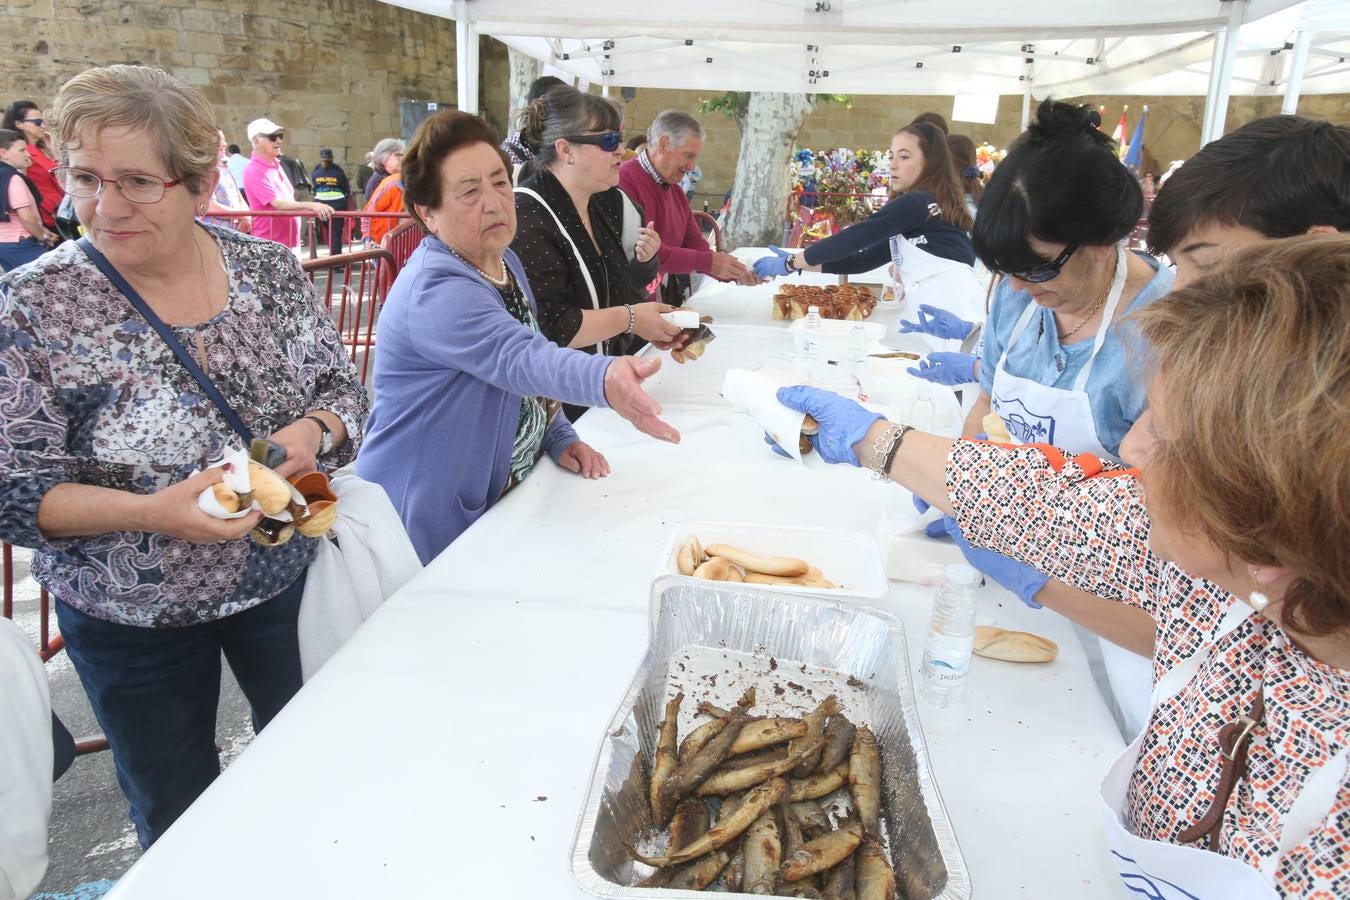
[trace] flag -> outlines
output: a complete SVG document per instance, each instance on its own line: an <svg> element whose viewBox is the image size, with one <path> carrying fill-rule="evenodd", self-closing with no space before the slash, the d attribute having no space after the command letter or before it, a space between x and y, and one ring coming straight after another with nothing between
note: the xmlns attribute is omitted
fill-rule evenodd
<svg viewBox="0 0 1350 900"><path fill-rule="evenodd" d="M1119 154L1123 157L1125 145L1124 144L1128 128L1126 117L1128 106L1126 106L1123 111L1116 127L1112 134L1112 138L1117 144Z"/></svg>
<svg viewBox="0 0 1350 900"><path fill-rule="evenodd" d="M1129 143L1124 150L1123 163L1137 175L1139 175L1143 160L1143 152L1145 136L1145 125L1148 111L1148 107L1144 105L1142 114L1136 124L1135 129Z"/></svg>

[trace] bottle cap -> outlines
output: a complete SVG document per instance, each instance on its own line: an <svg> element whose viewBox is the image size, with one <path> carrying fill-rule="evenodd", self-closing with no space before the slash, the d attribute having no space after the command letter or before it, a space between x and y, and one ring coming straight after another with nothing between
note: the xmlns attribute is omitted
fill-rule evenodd
<svg viewBox="0 0 1350 900"><path fill-rule="evenodd" d="M974 586L978 584L979 576L973 568L963 563L951 563L946 566L945 573L948 583L963 586Z"/></svg>

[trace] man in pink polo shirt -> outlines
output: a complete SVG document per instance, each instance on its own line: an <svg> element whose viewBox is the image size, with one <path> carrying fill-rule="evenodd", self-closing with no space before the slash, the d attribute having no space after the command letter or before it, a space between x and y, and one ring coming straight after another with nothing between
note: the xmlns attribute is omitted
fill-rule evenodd
<svg viewBox="0 0 1350 900"><path fill-rule="evenodd" d="M303 202L295 200L293 187L279 164L285 129L267 118L258 118L248 124L247 134L252 146L252 153L244 172L244 191L251 209L281 211L312 211L320 221L327 222L332 214L332 208L319 202ZM252 235L272 240L294 248L299 242L299 218L294 216L257 216L252 219Z"/></svg>

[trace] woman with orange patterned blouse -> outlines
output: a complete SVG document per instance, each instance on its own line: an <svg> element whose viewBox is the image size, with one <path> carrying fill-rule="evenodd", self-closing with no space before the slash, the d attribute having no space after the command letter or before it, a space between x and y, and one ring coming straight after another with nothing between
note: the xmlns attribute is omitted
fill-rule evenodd
<svg viewBox="0 0 1350 900"><path fill-rule="evenodd" d="M1344 448L1350 416L1350 235L1271 241L1134 315L1150 367L1149 408L1120 447L1128 470L1086 454L1072 457L1049 446L947 440L890 423L841 397L807 387L783 388L778 399L820 421L817 445L826 461L866 464L955 516L971 544L996 550L1087 591L1143 609L1157 621L1153 706L1147 727L1109 771L1100 788L1110 860L1132 891L1159 898L1345 897L1350 895L1350 460Z"/></svg>

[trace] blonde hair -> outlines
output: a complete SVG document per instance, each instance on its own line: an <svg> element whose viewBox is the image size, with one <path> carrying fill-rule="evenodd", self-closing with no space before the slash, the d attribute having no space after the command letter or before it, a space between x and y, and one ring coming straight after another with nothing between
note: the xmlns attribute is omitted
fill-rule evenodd
<svg viewBox="0 0 1350 900"><path fill-rule="evenodd" d="M1285 595L1283 617L1295 630L1314 635L1332 634L1350 627L1350 458L1345 448L1350 415L1350 236L1298 237L1256 245L1216 271L1152 304L1135 316L1157 374L1164 428L1149 465L1151 494L1167 513L1199 529L1232 559L1289 569L1295 579Z"/></svg>
<svg viewBox="0 0 1350 900"><path fill-rule="evenodd" d="M70 150L79 147L81 138L90 138L105 129L122 127L144 131L157 142L158 157L171 178L181 178L190 192L199 193L209 175L216 169L219 139L212 109L199 90L157 68L128 65L114 65L89 69L70 79L60 88L51 110L57 153L62 164L68 164Z"/></svg>

